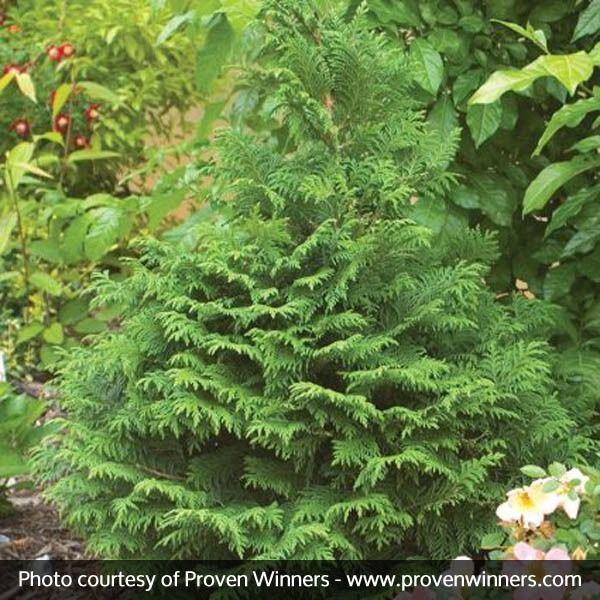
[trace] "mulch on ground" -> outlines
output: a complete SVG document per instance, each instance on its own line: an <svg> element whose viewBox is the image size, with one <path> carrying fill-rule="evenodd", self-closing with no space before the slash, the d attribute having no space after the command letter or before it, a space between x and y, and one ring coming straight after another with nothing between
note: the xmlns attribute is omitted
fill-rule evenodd
<svg viewBox="0 0 600 600"><path fill-rule="evenodd" d="M73 560L86 558L82 543L60 525L57 513L55 509L43 501L38 490L30 489L21 489L10 492L9 499L14 508L13 512L0 516L0 536L5 536L9 541L4 543L0 540L0 560L11 559L29 560L42 557L54 560Z"/></svg>

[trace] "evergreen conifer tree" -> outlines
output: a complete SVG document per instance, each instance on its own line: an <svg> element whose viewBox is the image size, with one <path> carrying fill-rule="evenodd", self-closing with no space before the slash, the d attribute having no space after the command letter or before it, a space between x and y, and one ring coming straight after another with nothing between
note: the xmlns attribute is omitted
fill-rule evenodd
<svg viewBox="0 0 600 600"><path fill-rule="evenodd" d="M496 252L493 238L463 227L436 237L411 217L418 203L442 197L453 181L447 170L457 138L440 141L410 100L411 65L398 50L367 30L360 15L348 23L298 0L268 2L261 16L267 34L264 60L247 74L246 83L258 93L264 113L284 126L286 140L278 144L264 135L233 129L221 135L211 173L216 219L203 227L193 252L161 242L149 242L127 282L98 281L99 302L125 305L122 327L75 351L63 368L61 392L68 416L62 436L38 455L38 470L53 483L48 494L59 505L67 523L86 538L92 550L106 557L241 558L305 559L402 557L413 553L442 558L476 547L510 478L524 463L567 458L579 452L578 440L570 435L571 419L554 392L549 375L546 344L536 337L547 316L542 304L519 298L501 304L485 287L484 278Z"/></svg>

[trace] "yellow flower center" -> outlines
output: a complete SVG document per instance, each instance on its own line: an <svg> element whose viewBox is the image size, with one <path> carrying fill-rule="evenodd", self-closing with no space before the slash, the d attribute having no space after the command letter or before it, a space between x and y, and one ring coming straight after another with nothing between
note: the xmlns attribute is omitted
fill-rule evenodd
<svg viewBox="0 0 600 600"><path fill-rule="evenodd" d="M520 491L516 496L515 500L518 507L522 510L530 510L535 507L535 503L529 494L525 491Z"/></svg>

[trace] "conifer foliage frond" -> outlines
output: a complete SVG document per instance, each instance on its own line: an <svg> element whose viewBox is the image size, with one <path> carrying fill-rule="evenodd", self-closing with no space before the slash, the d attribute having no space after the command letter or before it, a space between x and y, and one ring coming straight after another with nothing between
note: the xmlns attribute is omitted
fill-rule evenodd
<svg viewBox="0 0 600 600"><path fill-rule="evenodd" d="M262 63L246 76L263 100L263 110L288 128L284 144L266 143L260 135L235 130L221 135L212 175L221 221L202 227L194 251L150 241L128 280L116 283L98 280L99 301L116 300L126 307L122 327L73 352L62 373L62 394L69 418L61 439L38 454L38 473L53 483L48 491L69 524L84 536L93 551L108 557L246 558L299 559L403 557L412 554L446 558L476 546L509 477L524 463L566 459L582 450L569 439L572 420L551 385L546 346L536 338L545 308L498 303L482 282L496 251L493 239L475 230L440 239L410 219L414 199L435 196L448 182L446 167L454 142L433 148L429 128L407 93L410 62L367 29L360 16L348 23L334 15L321 14L304 0L267 1L262 17L268 35Z"/></svg>

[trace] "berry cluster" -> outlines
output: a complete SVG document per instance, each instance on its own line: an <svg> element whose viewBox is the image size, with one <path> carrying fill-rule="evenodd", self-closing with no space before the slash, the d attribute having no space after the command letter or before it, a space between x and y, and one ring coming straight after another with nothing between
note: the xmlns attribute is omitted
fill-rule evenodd
<svg viewBox="0 0 600 600"><path fill-rule="evenodd" d="M70 42L66 42L59 46L52 45L47 48L47 55L50 60L60 63L62 60L71 58L75 53L75 48Z"/></svg>
<svg viewBox="0 0 600 600"><path fill-rule="evenodd" d="M46 55L50 61L59 63L74 56L76 52L75 46L70 42L66 41L60 45L50 45L46 50ZM72 112L61 112L54 117L52 124L52 130L64 136L70 136L74 121ZM29 138L32 132L32 124L26 117L22 116L12 122L9 128L18 137L24 139ZM96 104L89 104L82 110L82 115L88 127L92 128L94 124L100 117L100 106ZM16 75L26 72L35 64L31 61L25 64L9 63L2 69L2 76L12 73ZM83 149L90 146L90 137L78 132L73 135L72 141L74 148ZM49 99L49 105L52 110L56 95L56 91L51 91ZM0 11L0 27L6 23L6 15ZM72 92L73 96L79 95L80 91L75 87Z"/></svg>

